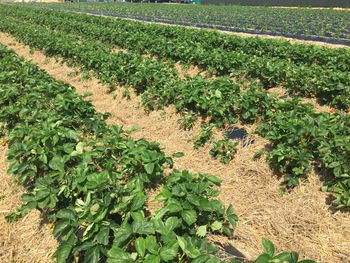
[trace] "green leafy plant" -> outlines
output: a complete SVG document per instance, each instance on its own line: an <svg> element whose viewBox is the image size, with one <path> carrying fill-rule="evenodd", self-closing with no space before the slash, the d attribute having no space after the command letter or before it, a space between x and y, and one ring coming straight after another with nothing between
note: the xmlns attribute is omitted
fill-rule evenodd
<svg viewBox="0 0 350 263"><path fill-rule="evenodd" d="M262 244L264 249L264 253L259 256L256 260L255 262L258 263L286 263L284 262L293 263L315 263L315 261L309 260L303 260L299 261L298 259L299 257L298 253L294 252L284 252L276 254L275 253L275 247L273 243L269 240L265 238L262 239Z"/></svg>
<svg viewBox="0 0 350 263"><path fill-rule="evenodd" d="M191 130L195 124L195 122L198 118L198 115L192 112L183 112L180 120L179 121L180 128L184 130Z"/></svg>
<svg viewBox="0 0 350 263"><path fill-rule="evenodd" d="M201 125L201 129L198 135L195 137L194 148L198 149L199 148L204 146L207 142L211 140L213 135L213 131L214 125L205 123L202 123Z"/></svg>
<svg viewBox="0 0 350 263"><path fill-rule="evenodd" d="M210 151L211 156L215 159L219 158L220 156L220 161L225 164L228 164L234 157L237 151L237 147L238 143L239 142L230 140L227 138L223 138L225 139L215 141L213 142L213 146L211 150Z"/></svg>
<svg viewBox="0 0 350 263"><path fill-rule="evenodd" d="M166 205L155 214L155 219L160 219L175 216L185 223L181 225L182 230L193 235L204 237L208 231L222 233L228 236L232 236L232 232L231 227L235 227L238 218L234 213L232 205L226 210L221 202L213 198L218 196L219 192L213 188L214 185L219 186L221 181L214 176L198 174L192 174L187 171L180 172L175 170L167 180L167 184L156 198L156 200L164 202Z"/></svg>

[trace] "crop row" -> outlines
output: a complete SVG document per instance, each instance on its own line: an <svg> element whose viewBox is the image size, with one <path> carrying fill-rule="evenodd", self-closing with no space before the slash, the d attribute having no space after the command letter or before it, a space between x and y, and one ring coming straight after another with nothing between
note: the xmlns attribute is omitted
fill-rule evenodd
<svg viewBox="0 0 350 263"><path fill-rule="evenodd" d="M3 46L0 46L0 65L2 69L0 81L0 113L1 133L9 138L8 160L11 164L9 171L17 180L25 186L26 192L22 197L24 204L15 212L7 217L9 221L15 220L35 208L43 211L54 224L53 234L61 241L54 255L57 262L122 262L224 262L215 256L217 248L206 240L207 233L223 234L232 237L232 229L238 220L231 205L226 209L217 198L219 192L212 187L220 184L220 180L214 176L190 173L186 171L172 170L171 175L164 179L164 169L166 165L172 166L173 160L165 156L157 143L150 143L143 139L134 141L119 126L108 126L105 122L107 115L98 114L91 104L75 93L73 87L56 81L33 65L24 61ZM298 261L298 254L294 252L286 252L275 255L275 249L270 241L263 239L265 252L257 258L256 262L310 262L314 261ZM146 204L148 190L159 186L159 182L166 180L156 200L163 204L162 208L151 215Z"/></svg>
<svg viewBox="0 0 350 263"><path fill-rule="evenodd" d="M297 64L316 64L325 66L342 71L350 70L349 62L350 56L350 52L345 49L335 49L323 48L311 45L291 44L286 41L274 40L258 38L245 38L201 30L195 30L186 28L172 27L165 27L161 25L151 24L146 24L132 21L117 19L100 19L99 17L73 14L57 11L43 9L40 11L37 10L33 12L41 12L40 16L36 18L29 14L34 10L27 6L14 6L8 7L4 6L1 8L9 14L15 10L15 15L26 15L31 19L40 19L44 22L43 15L54 13L54 17L68 18L78 22L94 24L108 28L114 27L115 31L115 36L122 38L127 38L126 33L132 34L137 32L143 36L148 36L155 37L158 41L164 38L175 43L179 41L185 41L189 49L194 45L200 45L204 50L218 49L222 52L237 51L251 55L273 57L290 60ZM112 41L119 41L117 40L109 40L112 44L117 44ZM140 39L133 39L138 41L139 43Z"/></svg>
<svg viewBox="0 0 350 263"><path fill-rule="evenodd" d="M16 18L21 17L30 21L46 25L52 29L97 39L108 45L116 45L143 53L148 52L161 58L168 58L198 65L219 75L243 76L249 78L257 78L267 88L279 86L285 87L289 93L310 97L317 97L321 103L325 103L340 109L350 109L350 71L344 71L321 65L304 63L298 64L287 59L265 56L257 56L244 53L244 50L253 50L248 46L243 50L228 51L203 45L194 34L177 37L165 37L149 33L140 34L138 26L133 29L134 22L120 22L128 25L124 27L110 19L74 14L67 14L60 12L44 11L38 16L38 10L23 9L6 13ZM332 58L332 65L340 65L334 62L334 58ZM217 36L208 34L213 40ZM346 58L348 53L344 53L342 58ZM178 30L174 28L173 36ZM210 41L202 41L207 44Z"/></svg>
<svg viewBox="0 0 350 263"><path fill-rule="evenodd" d="M341 43L350 44L350 32L349 11L329 10L292 9L264 7L247 7L234 5L218 6L199 5L193 6L144 4L102 3L74 3L76 4L56 5L50 5L49 7L65 8L71 10L78 10L88 12L105 13L109 13L116 16L131 18L140 20L161 22L204 27L236 32L246 32L258 34L280 35L294 38L314 40L337 43ZM47 5L39 4L41 6L47 7Z"/></svg>
<svg viewBox="0 0 350 263"><path fill-rule="evenodd" d="M241 90L240 86L229 79L221 78L210 80L199 77L180 80L176 77L176 72L169 71L163 64L132 54L114 53L106 46L95 41L48 30L41 26L26 24L14 19L7 18L1 21L0 29L12 34L31 47L41 49L49 56L59 56L77 63L87 69L94 71L99 78L112 85L116 82L133 86L138 92L142 93L142 100L145 107L150 110L173 104L183 117L182 122L184 127L190 128L198 117L208 118L209 122L204 124L196 142L196 146L200 146L210 139L213 126L221 127L233 124L239 120L246 123L259 122L259 133L269 139L272 145L272 150L268 154L269 162L276 170L284 175L286 186L291 187L297 185L300 179L306 176L314 165L324 169L331 175L326 182L325 188L336 197L335 204L342 206L350 206L350 178L349 154L350 128L350 115L343 112L337 112L333 114L315 112L312 106L303 104L296 99L279 100L254 84L245 90ZM225 161L233 156L227 156L226 148L234 147L222 142L214 142L213 155L221 154ZM221 146L225 149L221 153L217 146Z"/></svg>

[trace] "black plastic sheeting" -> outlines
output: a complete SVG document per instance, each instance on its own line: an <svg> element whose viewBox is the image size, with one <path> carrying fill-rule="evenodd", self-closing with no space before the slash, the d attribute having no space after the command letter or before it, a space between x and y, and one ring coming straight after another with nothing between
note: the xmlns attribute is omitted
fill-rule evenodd
<svg viewBox="0 0 350 263"><path fill-rule="evenodd" d="M233 127L230 128L226 130L226 135L228 139L232 140L236 140L241 141L243 147L247 147L255 143L255 140L250 138L250 136L248 132L243 128Z"/></svg>
<svg viewBox="0 0 350 263"><path fill-rule="evenodd" d="M228 139L236 139L241 140L245 139L248 135L247 131L245 129L241 128L233 127L234 128L229 128L227 131L227 135Z"/></svg>
<svg viewBox="0 0 350 263"><path fill-rule="evenodd" d="M240 28L223 26L217 25L204 24L198 23L182 22L170 20L147 17L136 16L119 14L119 13L99 11L89 11L76 9L54 8L38 7L41 8L45 8L51 10L57 10L69 12L76 12L80 13L89 14L100 15L110 17L131 19L148 22L155 22L168 24L175 25L188 26L200 28L212 29L216 29L222 31L234 32L243 33L247 33L255 35L262 35L279 36L294 39L313 41L350 46L350 39L336 39L328 37L315 36L297 35L283 33L273 32L263 32L256 30L244 29Z"/></svg>

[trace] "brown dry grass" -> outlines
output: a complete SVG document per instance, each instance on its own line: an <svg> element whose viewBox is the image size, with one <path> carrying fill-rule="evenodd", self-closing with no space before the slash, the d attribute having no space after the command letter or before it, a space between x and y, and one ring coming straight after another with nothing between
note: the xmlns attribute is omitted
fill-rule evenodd
<svg viewBox="0 0 350 263"><path fill-rule="evenodd" d="M199 69L199 67L191 64L192 65L186 66L182 65L180 62L176 62L174 66L176 70L178 73L180 79L185 79L188 77L193 78L199 75L205 76L203 75L207 74L202 70Z"/></svg>
<svg viewBox="0 0 350 263"><path fill-rule="evenodd" d="M120 47L115 46L117 47L115 47L111 50L114 52L118 52L123 53L125 54L128 53L128 50Z"/></svg>
<svg viewBox="0 0 350 263"><path fill-rule="evenodd" d="M99 112L110 112L112 116L109 122L122 125L126 128L135 127L139 129L131 135L135 138L145 138L152 141L158 141L168 155L180 151L184 152L186 156L175 160L175 168L213 174L222 179L221 193L220 197L226 205L233 203L240 220L235 232L235 239L226 241L251 259L261 251L260 237L267 237L276 243L279 250L295 250L300 252L302 256L314 259L320 262L329 263L347 262L350 257L350 218L348 214L339 212L333 214L329 212L329 207L325 202L327 194L319 191L321 183L315 172L311 174L308 179L290 193L282 196L278 195L280 181L271 170L263 158L257 160L253 159L254 152L260 149L266 145L266 141L258 136L255 137L255 143L248 147L240 147L235 159L228 165L224 165L210 158L207 147L197 150L193 149L193 138L195 131L179 131L177 122L179 118L171 107L164 110L146 114L143 110L138 97L132 94L131 100L122 99L122 89L115 91L114 98L108 92L108 88L102 85L95 79L81 81L79 76L69 76L72 69L65 64L61 64L52 59L48 59L40 52L35 52L31 55L29 48L17 43L11 47L20 55L31 60L57 79L67 82L76 87L78 93L90 92L94 95L89 97ZM0 34L0 42L6 45L16 42L5 34ZM250 131L255 127L246 127Z"/></svg>

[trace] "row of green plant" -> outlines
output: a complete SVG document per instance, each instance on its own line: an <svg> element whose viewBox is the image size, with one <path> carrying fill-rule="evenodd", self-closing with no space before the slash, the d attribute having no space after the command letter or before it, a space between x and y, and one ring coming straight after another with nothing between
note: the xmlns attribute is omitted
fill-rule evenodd
<svg viewBox="0 0 350 263"><path fill-rule="evenodd" d="M143 139L133 141L123 129L117 126L109 126L104 122L108 116L97 113L91 104L75 93L74 87L56 81L32 64L26 62L4 47L0 45L0 65L2 69L0 76L0 132L8 138L8 160L10 164L9 172L25 187L26 193L22 195L23 205L15 212L7 217L10 222L26 214L32 209L38 209L43 212L49 221L54 223L53 233L59 241L59 245L54 255L56 262L224 262L215 255L218 248L206 240L208 233L232 236L234 227L238 219L230 205L227 209L217 198L219 192L212 187L220 185L220 179L210 175L190 173L186 171L171 170L169 177L165 177L165 167L173 165L173 160L165 156L157 143L151 143ZM270 241L263 239L264 253L257 258L256 262L314 262L309 260L298 261L298 254L294 252L284 252L276 255L274 247ZM161 209L152 214L147 206L148 190L158 187L164 182L163 187L155 200L163 204ZM230 262L240 262L234 259Z"/></svg>
<svg viewBox="0 0 350 263"><path fill-rule="evenodd" d="M350 64L350 53L345 50L336 56L331 56L327 62L323 61L319 62L320 57L327 57L327 52L334 53L326 49L318 48L318 56L310 63L304 63L304 59L292 59L292 55L281 58L274 55L261 53L250 54L251 50L256 50L260 45L259 41L249 39L244 41L257 42L252 46L228 49L220 47L220 38L216 33L193 30L180 30L172 26L165 32L158 32L165 26L153 25L144 25L139 23L78 14L71 14L62 12L10 6L3 9L4 14L23 19L32 23L39 23L47 26L51 29L97 39L108 45L117 45L142 54L146 52L162 58L167 58L197 65L218 75L227 75L257 79L267 88L279 86L283 86L291 94L318 98L320 102L341 109L350 109L350 75L346 65ZM284 44L271 45L274 49L275 54L283 53L279 47L281 45L289 51L293 45L284 43ZM312 53L307 50L302 50L303 57L310 57ZM211 42L215 42L215 44L207 46ZM229 39L231 36L223 36ZM301 50L306 46L300 46Z"/></svg>
<svg viewBox="0 0 350 263"><path fill-rule="evenodd" d="M142 4L135 3L131 5L120 3L92 3L54 4L45 4L36 2L33 5L45 8L50 8L115 16L118 17L135 19L143 21L160 22L164 23L217 29L226 31L251 33L256 34L266 34L276 36L284 36L294 38L322 41L337 43L350 44L349 23L349 14L348 10L313 9L289 8L274 8L270 6L257 6L253 7L245 6L239 6L239 2L230 2L232 5L198 5L184 6L180 5ZM217 1L209 1L214 4ZM271 3L265 5L275 5Z"/></svg>
<svg viewBox="0 0 350 263"><path fill-rule="evenodd" d="M0 29L9 32L25 43L32 47L42 49L48 56L58 56L77 62L85 68L94 71L97 76L112 85L116 82L133 86L138 92L142 93L142 102L146 109L151 110L157 109L173 104L183 117L181 123L183 127L191 127L199 117L208 118L208 123L203 123L202 129L195 142L195 146L199 147L210 141L213 127L223 127L241 121L245 123L253 123L260 119L260 134L270 139L273 150L267 153L269 162L277 171L283 175L287 187L292 187L298 184L299 180L307 176L314 165L325 170L331 175L325 181L325 190L329 191L336 197L335 204L339 206L350 206L349 154L350 116L343 112L337 112L333 114L315 112L312 106L302 104L296 99L280 100L270 95L258 85L251 85L247 90L242 90L239 85L226 78L220 78L213 80L209 80L199 77L180 80L163 64L133 54L113 53L109 48L98 42L48 30L41 26L26 24L8 18L0 23ZM227 162L234 156L235 146L225 141L213 141L212 156Z"/></svg>

